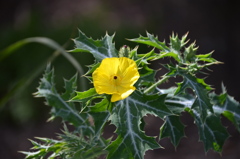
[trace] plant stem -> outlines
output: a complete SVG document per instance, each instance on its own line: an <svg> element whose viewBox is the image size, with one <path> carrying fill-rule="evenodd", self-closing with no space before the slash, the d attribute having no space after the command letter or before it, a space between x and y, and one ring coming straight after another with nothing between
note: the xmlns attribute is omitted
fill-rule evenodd
<svg viewBox="0 0 240 159"><path fill-rule="evenodd" d="M149 87L144 91L144 94L148 93L158 86L159 85L163 83L169 78L171 77L169 76L163 76L163 78L159 80L155 83Z"/></svg>

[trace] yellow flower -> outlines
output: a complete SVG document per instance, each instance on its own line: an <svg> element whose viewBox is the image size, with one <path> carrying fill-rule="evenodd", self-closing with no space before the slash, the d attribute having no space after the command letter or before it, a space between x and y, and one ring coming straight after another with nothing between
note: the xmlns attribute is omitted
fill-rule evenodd
<svg viewBox="0 0 240 159"><path fill-rule="evenodd" d="M103 59L100 65L93 73L93 83L97 93L100 94L108 94L112 95L111 100L111 102L113 102L121 100L127 98L136 88L133 86L139 78L140 77L136 63L132 60L128 58L124 57L119 57L121 58L112 57L114 58L107 58Z"/></svg>

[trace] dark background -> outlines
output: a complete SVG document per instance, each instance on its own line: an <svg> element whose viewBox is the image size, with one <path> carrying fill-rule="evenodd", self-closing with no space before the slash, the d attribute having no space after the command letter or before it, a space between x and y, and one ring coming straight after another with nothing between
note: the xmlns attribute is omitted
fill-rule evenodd
<svg viewBox="0 0 240 159"><path fill-rule="evenodd" d="M231 96L234 96L236 100L240 101L240 79L239 75L240 65L240 42L239 38L240 34L240 29L239 5L236 0L150 0L146 1L142 0L113 0L115 1L105 0L100 1L94 0L73 0L69 1L65 0L24 0L20 1L14 0L9 0L5 1L0 1L0 50L19 40L26 38L39 36L51 38L61 45L67 44L65 49L73 49L73 44L71 39L77 37L77 28L81 29L88 36L97 39L105 35L106 31L111 35L116 32L115 40L117 49L126 44L133 48L136 43L131 43L125 40L125 38L135 38L140 35L146 35L146 31L158 35L159 41L168 40L170 35L174 32L181 36L188 32L192 43L194 40L199 47L198 53L208 53L215 49L213 57L220 61L224 62L224 64L210 67L213 71L205 81L216 89L217 94L221 92L221 83L223 82ZM43 137L55 137L62 124L58 120L51 123L45 121L49 118L49 107L44 105L44 99L33 97L32 93L36 92L36 88L42 73L38 74L33 80L28 83L26 81L40 66L44 66L46 59L55 51L43 45L39 44L29 44L15 52L0 62L0 95L1 99L0 112L0 159L19 159L25 157L16 151L28 151L32 144L27 139L32 139L36 136ZM183 123L187 125L186 130L186 138L182 139L176 151L171 144L169 139L164 139L159 142L165 148L146 152L146 158L170 159L175 158L193 159L212 158L235 159L240 158L240 135L232 125L225 119L222 120L228 129L231 136L226 142L223 148L222 156L212 151L205 154L203 144L199 140L196 127L193 123L192 118L187 114L183 113L182 119ZM55 67L57 84L61 91L62 77L69 78L74 75L76 71L67 60L60 56L51 64ZM146 133L150 135L158 135L162 120L152 117L146 118L150 123L146 129ZM91 55L82 53L73 55L82 65L93 63ZM12 94L8 94L20 80L23 80L22 88ZM10 96L4 103L3 97Z"/></svg>

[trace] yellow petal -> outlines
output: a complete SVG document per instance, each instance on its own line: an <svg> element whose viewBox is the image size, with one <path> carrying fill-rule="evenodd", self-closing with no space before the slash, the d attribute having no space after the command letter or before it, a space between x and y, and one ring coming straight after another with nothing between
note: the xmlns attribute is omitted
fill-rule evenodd
<svg viewBox="0 0 240 159"><path fill-rule="evenodd" d="M94 83L93 83L97 93L99 94L103 94L105 93L110 94L108 93L116 92L116 89L113 84L112 86L109 82L109 76L106 74L102 73L101 69L100 72L98 69L93 73L93 77Z"/></svg>
<svg viewBox="0 0 240 159"><path fill-rule="evenodd" d="M119 63L119 58L114 57L112 58L107 58L103 59L101 65L99 66L99 70L103 72L100 73L104 73L108 75L115 74L116 74L118 69Z"/></svg>
<svg viewBox="0 0 240 159"><path fill-rule="evenodd" d="M112 57L114 58L106 58L102 60L102 62L98 68L94 71L92 76L93 78L93 83L97 93L100 94L109 94L113 95L111 101L113 102L127 98L135 89L134 85L139 78L140 77L136 63L132 60L128 58L124 57L119 57L121 58Z"/></svg>
<svg viewBox="0 0 240 159"><path fill-rule="evenodd" d="M135 87L132 88L134 89L129 89L129 90L121 94L113 94L111 98L111 102L114 102L125 99L126 98L130 95L132 94L132 93L135 89Z"/></svg>

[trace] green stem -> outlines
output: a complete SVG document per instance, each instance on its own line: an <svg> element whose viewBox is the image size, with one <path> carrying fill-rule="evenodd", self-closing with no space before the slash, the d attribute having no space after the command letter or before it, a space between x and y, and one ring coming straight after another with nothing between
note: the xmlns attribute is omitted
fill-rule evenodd
<svg viewBox="0 0 240 159"><path fill-rule="evenodd" d="M163 83L168 79L171 77L169 76L162 76L164 77L149 87L144 91L144 94L146 94L153 90L154 89L159 85Z"/></svg>
<svg viewBox="0 0 240 159"><path fill-rule="evenodd" d="M0 52L0 61L1 61L5 58L11 54L16 50L26 45L26 44L33 43L40 43L45 45L53 49L58 51L74 66L80 74L80 76L84 75L84 72L82 66L78 63L79 62L75 59L62 48L59 44L52 40L48 38L42 37L33 37L31 38L27 38L19 41L11 45L5 49L1 51ZM81 84L82 87L85 91L85 81L82 81Z"/></svg>

